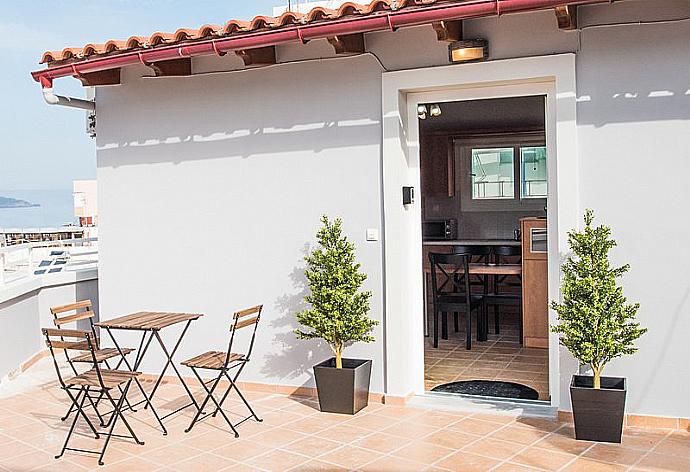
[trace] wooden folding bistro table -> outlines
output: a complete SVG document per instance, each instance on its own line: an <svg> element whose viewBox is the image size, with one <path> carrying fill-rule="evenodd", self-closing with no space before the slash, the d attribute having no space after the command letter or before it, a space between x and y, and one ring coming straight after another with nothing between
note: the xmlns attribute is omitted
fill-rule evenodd
<svg viewBox="0 0 690 472"><path fill-rule="evenodd" d="M168 366L172 366L178 378L195 406L199 406L174 363L173 358L191 322L203 316L202 314L169 312L147 312L143 311L99 322L94 325L106 330L118 351L123 352L113 335L112 330L120 330L141 331L142 335L134 365L130 365L125 356L123 355L128 368L133 371L137 371L154 337L156 338L167 359L166 363L152 390L148 395L140 388L145 399L132 406L152 401L155 394L167 370ZM168 350L160 335L160 330L179 323L186 323L172 350ZM162 420L186 407L182 407L161 417ZM167 434L166 428L160 422L163 432Z"/></svg>

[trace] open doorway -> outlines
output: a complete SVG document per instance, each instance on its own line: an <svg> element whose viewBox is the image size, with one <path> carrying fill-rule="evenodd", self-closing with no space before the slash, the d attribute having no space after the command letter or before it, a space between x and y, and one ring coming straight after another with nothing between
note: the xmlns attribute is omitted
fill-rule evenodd
<svg viewBox="0 0 690 472"><path fill-rule="evenodd" d="M549 401L549 340L546 220L547 194L546 96L535 95L504 98L424 103L418 107L422 217L422 247L424 279L424 375L425 391L519 400Z"/></svg>

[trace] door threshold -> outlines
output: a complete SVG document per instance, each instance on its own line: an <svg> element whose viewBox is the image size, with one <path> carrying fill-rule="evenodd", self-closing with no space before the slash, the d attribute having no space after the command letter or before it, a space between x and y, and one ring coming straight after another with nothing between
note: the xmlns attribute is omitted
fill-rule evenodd
<svg viewBox="0 0 690 472"><path fill-rule="evenodd" d="M424 394L412 396L406 404L415 407L430 408L480 413L487 413L518 417L532 417L556 420L558 409L547 402L541 401L486 397L450 393L434 392L425 392Z"/></svg>

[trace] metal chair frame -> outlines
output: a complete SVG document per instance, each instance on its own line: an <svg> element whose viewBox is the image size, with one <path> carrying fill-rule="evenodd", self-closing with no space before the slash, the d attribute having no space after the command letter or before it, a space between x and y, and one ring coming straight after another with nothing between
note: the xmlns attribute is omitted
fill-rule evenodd
<svg viewBox="0 0 690 472"><path fill-rule="evenodd" d="M82 300L71 304L49 308L54 318L53 322L57 329L63 329L62 325L88 319L89 323L89 330L92 335L92 341L95 346L96 354L100 351L99 341L93 321L95 314L90 300ZM88 361L79 361L69 355L68 350L64 350L65 359L76 376L79 375L74 363L91 363ZM101 426L107 426L97 408L103 397L99 397L94 403L89 397L89 399L99 419ZM115 368L118 369L125 360L124 355L128 354L134 350L128 350L120 351L109 358L121 356ZM61 421L65 421L74 411L75 406L72 404L65 415L61 417ZM111 368L107 358L102 361L109 370ZM74 312L72 314L60 317L60 315L68 312ZM128 400L126 400L127 404L131 407Z"/></svg>
<svg viewBox="0 0 690 472"><path fill-rule="evenodd" d="M195 415L185 432L190 432L196 423L210 416L215 416L220 413L236 437L240 437L236 427L252 418L259 422L263 421L254 411L238 387L237 380L250 359L254 344L258 325L261 315L263 304L250 308L234 313L230 330L231 332L227 350L222 365L210 366L195 365L195 360L213 353L213 351L208 352L194 358L187 360L181 363L190 368L206 392L206 397L199 406ZM251 414L238 422L233 424L222 409L223 404L233 389L234 389ZM253 330L246 354L240 355L232 352L237 330L253 325ZM213 395L223 377L229 381L229 386L218 402ZM213 370L218 372L217 376L208 380L204 381L199 373L199 369ZM210 400L215 406L213 413L204 413L204 409ZM230 371L237 369L231 377ZM248 318L251 314L256 316Z"/></svg>
<svg viewBox="0 0 690 472"><path fill-rule="evenodd" d="M132 382L140 373L136 372L102 369L96 357L95 341L91 332L76 330L43 328L42 331L51 354L61 388L66 392L76 410L75 415L60 453L55 458L61 458L67 450L95 454L99 454L98 463L104 465L103 458L111 438L116 437L132 439L139 445L144 445L144 442L139 440L129 423L122 413L122 408ZM73 350L82 351L85 343L92 357L93 369L88 373L95 373L95 383L90 384L82 378L87 374L78 374L74 377L63 379L54 349ZM103 434L106 438L101 451L86 450L68 447L69 441L73 433L79 417L84 418L97 440ZM100 398L106 397L114 409L108 424L109 428L107 432L99 432L95 427L84 410L84 402L88 398L97 415L101 418L93 401L92 393L98 393ZM130 432L129 436L114 434L114 429L119 417ZM117 385L108 386L104 383L104 375L118 375ZM113 398L110 392L115 386L119 387L125 384L117 401ZM65 341L65 338L82 340L80 341Z"/></svg>
<svg viewBox="0 0 690 472"><path fill-rule="evenodd" d="M469 269L470 254L430 253L429 257L431 268L434 315L433 314L434 347L438 347L438 313L442 311L442 335L443 339L448 339L447 315L448 311L458 312L463 309L466 314L466 348L471 350L471 313L473 309L478 309L477 320L477 335L479 336L481 322L485 308L483 295L473 295L470 290ZM438 281L438 275L445 277L443 281L439 286ZM448 285L452 291L443 291ZM452 270L447 270L445 266L451 266Z"/></svg>

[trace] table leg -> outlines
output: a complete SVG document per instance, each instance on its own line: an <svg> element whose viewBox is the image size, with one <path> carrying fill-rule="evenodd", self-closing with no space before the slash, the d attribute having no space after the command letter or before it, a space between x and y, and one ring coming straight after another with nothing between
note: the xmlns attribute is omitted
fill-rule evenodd
<svg viewBox="0 0 690 472"><path fill-rule="evenodd" d="M424 336L427 337L429 336L429 327L428 304L428 274L425 272L424 274L423 287L424 319Z"/></svg>
<svg viewBox="0 0 690 472"><path fill-rule="evenodd" d="M145 330L142 335L142 336L133 367L128 362L119 345L112 334L110 328L106 328L106 330L129 370L133 372L137 371L150 345L153 338L153 332L150 333L148 342L144 345L147 333ZM167 430L163 424L161 419L151 403L153 392L148 397L138 378L135 377L134 380L144 399L133 405L132 406L127 399L128 406L124 409L128 409L135 411L133 407L145 403L145 409L149 406L151 407L151 411L161 427L163 435L167 435Z"/></svg>
<svg viewBox="0 0 690 472"><path fill-rule="evenodd" d="M189 320L186 325L176 344L171 352L168 352L157 330L154 333L158 342L167 357L167 361L162 371L155 384L150 396L152 399L167 370L168 366L172 366L172 367L181 383L185 389L192 402L198 410L199 406L176 366L173 361L173 357L179 347L184 336L192 320ZM165 418L179 411L178 409L162 417Z"/></svg>

